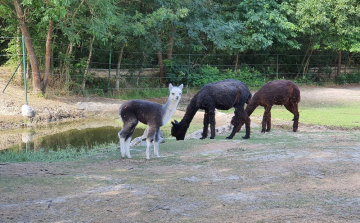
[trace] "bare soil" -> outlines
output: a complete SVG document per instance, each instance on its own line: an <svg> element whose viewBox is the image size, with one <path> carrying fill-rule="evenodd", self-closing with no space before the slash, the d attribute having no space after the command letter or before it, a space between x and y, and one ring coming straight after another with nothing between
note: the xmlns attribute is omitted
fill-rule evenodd
<svg viewBox="0 0 360 223"><path fill-rule="evenodd" d="M225 140L225 136L218 136L213 140L189 140L181 141L169 140L160 146L161 158L145 161L144 147L134 147L132 151L133 159L121 159L116 145L105 148L100 155L75 161L47 163L0 163L0 222L171 222L360 222L360 131L346 131L318 126L302 125L300 117L299 132L295 133L284 127L290 123L273 123L273 130L262 135L259 128L253 128L251 140L241 140L242 131L231 140ZM77 102L90 102L118 104L117 100L98 98L65 97L42 99L30 95L29 104L39 110L52 106L54 113L60 106L66 114L78 111L80 115L75 117L68 117L61 121L76 119L85 119L107 113L109 117L115 116L116 110L103 112L87 108L79 110ZM337 87L301 87L302 101L303 105L315 103L343 103L348 100L360 101L360 85ZM21 89L12 88L11 93L0 94L0 103L6 102L21 107L22 101ZM16 123L24 123L23 118L15 119L20 114L8 115L1 114L0 122L5 129L14 128ZM180 107L185 107L192 95L183 97ZM198 115L194 121L202 122L202 115ZM230 121L226 118L218 123L218 126ZM164 99L153 99L161 104Z"/></svg>

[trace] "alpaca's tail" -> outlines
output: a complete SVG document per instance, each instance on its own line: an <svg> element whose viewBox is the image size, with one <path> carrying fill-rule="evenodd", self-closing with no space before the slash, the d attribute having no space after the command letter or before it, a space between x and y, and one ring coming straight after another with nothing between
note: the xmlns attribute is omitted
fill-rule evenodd
<svg viewBox="0 0 360 223"><path fill-rule="evenodd" d="M249 103L252 97L251 91L246 101L246 104L250 104Z"/></svg>
<svg viewBox="0 0 360 223"><path fill-rule="evenodd" d="M241 90L238 90L234 101L233 106L240 101L239 100L241 94Z"/></svg>
<svg viewBox="0 0 360 223"><path fill-rule="evenodd" d="M122 104L119 109L119 113L118 111L119 115L119 117L122 123L123 121L121 117L121 111L123 104Z"/></svg>

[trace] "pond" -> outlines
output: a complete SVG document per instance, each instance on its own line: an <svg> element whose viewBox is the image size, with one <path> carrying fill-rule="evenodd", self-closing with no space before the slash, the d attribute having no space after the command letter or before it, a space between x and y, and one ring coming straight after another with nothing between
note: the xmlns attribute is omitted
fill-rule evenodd
<svg viewBox="0 0 360 223"><path fill-rule="evenodd" d="M74 148L83 148L90 149L99 144L109 143L113 142L115 143L119 143L118 133L121 129L120 127L108 126L100 126L102 127L79 129L71 129L66 131L39 137L36 137L36 131L27 131L17 135L22 138L15 144L6 147L4 151L35 151L39 149L52 150L65 149L69 147ZM145 129L140 128L136 128L132 138L138 137L142 135Z"/></svg>

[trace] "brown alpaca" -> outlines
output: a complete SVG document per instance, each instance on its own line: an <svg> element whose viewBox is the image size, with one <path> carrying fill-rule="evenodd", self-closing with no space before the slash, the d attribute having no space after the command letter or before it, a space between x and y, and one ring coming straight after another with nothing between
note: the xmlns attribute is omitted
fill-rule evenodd
<svg viewBox="0 0 360 223"><path fill-rule="evenodd" d="M249 117L253 112L259 105L265 108L262 123L262 133L270 131L271 127L271 109L273 105L284 105L287 110L294 114L293 125L293 131L296 132L298 128L299 113L298 110L298 104L300 101L300 91L297 85L291 81L287 80L274 80L263 85L254 95L250 100L245 110ZM242 120L237 130L238 132L243 124ZM231 121L232 124L235 123L235 115Z"/></svg>

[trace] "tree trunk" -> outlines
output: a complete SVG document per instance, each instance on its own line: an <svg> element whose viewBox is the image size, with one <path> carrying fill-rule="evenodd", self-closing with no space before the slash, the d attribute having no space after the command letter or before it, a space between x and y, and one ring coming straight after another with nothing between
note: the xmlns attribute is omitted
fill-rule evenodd
<svg viewBox="0 0 360 223"><path fill-rule="evenodd" d="M313 49L311 49L308 57L304 66L303 71L303 77L305 75L307 70L308 70L310 59L313 52Z"/></svg>
<svg viewBox="0 0 360 223"><path fill-rule="evenodd" d="M237 54L236 57L236 61L234 71L235 73L237 70L238 64L239 54Z"/></svg>
<svg viewBox="0 0 360 223"><path fill-rule="evenodd" d="M121 48L118 59L117 67L116 72L116 84L115 89L118 90L119 90L120 80L120 70L121 64L123 53L124 48L125 46L125 42L123 42Z"/></svg>
<svg viewBox="0 0 360 223"><path fill-rule="evenodd" d="M71 78L70 77L69 68L70 70L70 59L72 54L73 46L73 42L71 41L68 46L65 57L65 59L64 64L65 62L64 68L64 72L66 76L66 87L70 81Z"/></svg>
<svg viewBox="0 0 360 223"><path fill-rule="evenodd" d="M164 83L165 74L164 70L163 59L161 50L159 50L157 54L158 56L158 62L160 70L160 82L163 83Z"/></svg>
<svg viewBox="0 0 360 223"><path fill-rule="evenodd" d="M22 49L21 43L21 39L19 38L18 37L16 41L17 49L18 60L19 62L22 58L21 54L22 56L21 47ZM23 64L22 62L18 70L18 73L23 74L24 70L23 71L24 67L23 69ZM17 28L17 33L19 37L21 35L21 31L19 25ZM21 77L20 74L19 76Z"/></svg>
<svg viewBox="0 0 360 223"><path fill-rule="evenodd" d="M342 52L340 49L338 52L338 66L336 75L335 79L338 78L341 72L341 64L342 56Z"/></svg>
<svg viewBox="0 0 360 223"><path fill-rule="evenodd" d="M301 68L305 66L304 64L306 60L306 58L309 52L312 47L312 43L310 41L308 45L308 46L302 61L301 64L301 65L295 78L295 79L299 77L301 70Z"/></svg>
<svg viewBox="0 0 360 223"><path fill-rule="evenodd" d="M174 42L174 39L175 27L172 23L171 26L171 31L169 39L169 43L167 51L167 60L171 60L172 58L172 54Z"/></svg>
<svg viewBox="0 0 360 223"><path fill-rule="evenodd" d="M25 18L25 16L22 5L21 6L20 0L14 0L14 5L16 12L18 21L19 21L21 31L25 38L25 44L28 54L32 71L33 87L33 91L36 93L40 93L42 90L42 85L39 66L38 61L34 47L32 43L31 37L28 28Z"/></svg>
<svg viewBox="0 0 360 223"><path fill-rule="evenodd" d="M43 91L45 94L46 90L47 84L50 74L51 56L51 47L52 35L53 25L53 21L49 20L48 33L47 32L46 47L45 65L45 67L43 81Z"/></svg>
<svg viewBox="0 0 360 223"><path fill-rule="evenodd" d="M89 51L89 55L87 60L86 67L84 73L82 84L82 90L85 91L86 79L87 73L88 75L90 61L91 61L92 54L93 44L95 38L95 34L92 39L91 39Z"/></svg>

